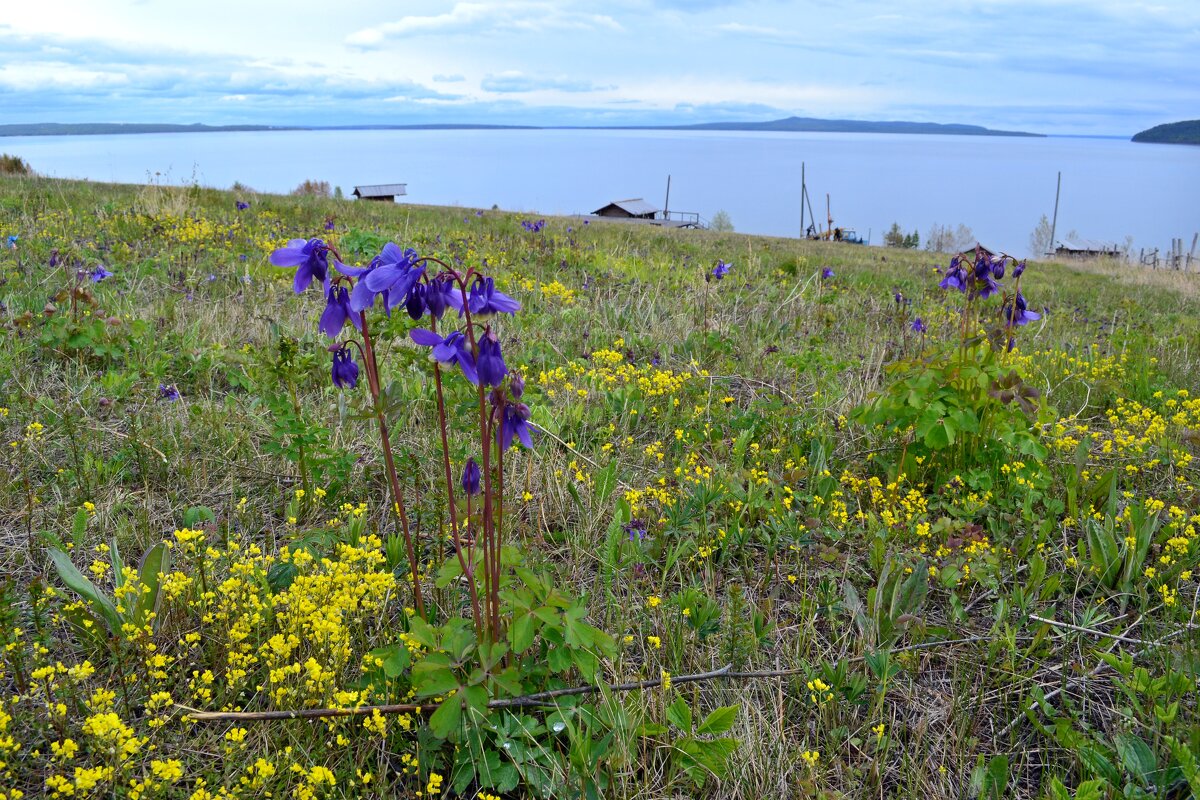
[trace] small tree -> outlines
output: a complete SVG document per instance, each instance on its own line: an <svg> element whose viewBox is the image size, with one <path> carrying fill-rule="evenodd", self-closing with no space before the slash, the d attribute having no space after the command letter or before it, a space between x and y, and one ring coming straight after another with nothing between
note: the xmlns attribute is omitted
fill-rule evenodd
<svg viewBox="0 0 1200 800"><path fill-rule="evenodd" d="M306 180L291 192L293 196L307 196L329 198L332 194L331 186L328 181L322 181Z"/></svg>
<svg viewBox="0 0 1200 800"><path fill-rule="evenodd" d="M715 231L728 232L733 232L735 229L731 219L728 213L724 209L716 211L710 223L710 228Z"/></svg>
<svg viewBox="0 0 1200 800"><path fill-rule="evenodd" d="M961 223L955 228L934 223L931 227L925 241L925 249L931 252L955 253L964 250L975 242L975 237L971 229L967 226Z"/></svg>
<svg viewBox="0 0 1200 800"><path fill-rule="evenodd" d="M905 237L900 227L898 222L894 222L890 229L885 234L883 238L885 246L890 247L905 247L904 241Z"/></svg>
<svg viewBox="0 0 1200 800"><path fill-rule="evenodd" d="M914 229L911 233L904 236L903 247L910 249L916 249L919 245L919 233Z"/></svg>
<svg viewBox="0 0 1200 800"><path fill-rule="evenodd" d="M1038 257L1049 254L1052 248L1051 236L1052 230L1050 221L1044 213L1030 236L1029 243L1031 256Z"/></svg>

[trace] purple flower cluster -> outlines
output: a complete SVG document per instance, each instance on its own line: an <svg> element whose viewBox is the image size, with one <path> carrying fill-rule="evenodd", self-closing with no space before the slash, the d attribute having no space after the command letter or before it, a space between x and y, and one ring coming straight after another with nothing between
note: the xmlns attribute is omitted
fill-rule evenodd
<svg viewBox="0 0 1200 800"><path fill-rule="evenodd" d="M1005 277L1008 262L1012 262L1012 276L1016 281L1013 293L1005 294L1002 302L1001 315L1007 326L1020 326L1039 319L1041 315L1028 310L1026 301L1019 289L1019 283L1026 267L1024 260L1019 262L1006 255L994 256L980 249L976 251L974 262L970 263L962 256L954 256L939 285L943 289L953 289L966 294L970 300L986 299L1003 291L1000 281Z"/></svg>
<svg viewBox="0 0 1200 800"><path fill-rule="evenodd" d="M540 233L545 225L545 219L540 219L535 222L527 221L522 221L521 225L525 231L532 233Z"/></svg>

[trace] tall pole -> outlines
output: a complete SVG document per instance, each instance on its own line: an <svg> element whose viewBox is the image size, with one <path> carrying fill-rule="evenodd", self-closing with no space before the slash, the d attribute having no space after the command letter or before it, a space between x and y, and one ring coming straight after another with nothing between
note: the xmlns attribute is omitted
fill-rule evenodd
<svg viewBox="0 0 1200 800"><path fill-rule="evenodd" d="M1056 231L1057 218L1061 185L1061 171L1059 171L1057 179L1056 196L1050 241L1048 247L1048 251L1045 255L1050 255L1054 252Z"/></svg>
<svg viewBox="0 0 1200 800"><path fill-rule="evenodd" d="M804 238L805 234L805 197L806 193L805 174L805 163L802 161L802 194L800 200L801 209L800 228L800 238Z"/></svg>
<svg viewBox="0 0 1200 800"><path fill-rule="evenodd" d="M666 196L664 204L664 219L669 219L669 200L670 192L671 176L668 174L666 192Z"/></svg>

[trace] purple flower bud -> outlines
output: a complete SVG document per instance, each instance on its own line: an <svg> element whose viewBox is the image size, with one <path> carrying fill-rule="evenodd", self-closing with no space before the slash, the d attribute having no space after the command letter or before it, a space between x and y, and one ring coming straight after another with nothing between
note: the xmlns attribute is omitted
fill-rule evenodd
<svg viewBox="0 0 1200 800"><path fill-rule="evenodd" d="M510 391L513 398L518 400L522 397L525 386L525 383L520 373L514 373L510 379Z"/></svg>
<svg viewBox="0 0 1200 800"><path fill-rule="evenodd" d="M1026 266L1026 261L1021 261L1016 264L1013 270L1013 276L1018 278L1022 275L1025 270Z"/></svg>
<svg viewBox="0 0 1200 800"><path fill-rule="evenodd" d="M354 388L357 384L359 369L349 348L344 346L333 352L333 362L331 371L332 381L336 388Z"/></svg>
<svg viewBox="0 0 1200 800"><path fill-rule="evenodd" d="M405 301L406 310L409 316L414 320L419 320L423 315L426 308L426 295L427 291L425 285L417 283L410 288Z"/></svg>
<svg viewBox="0 0 1200 800"><path fill-rule="evenodd" d="M461 484L464 491L469 497L480 494L481 471L479 466L473 457L469 457L464 467L461 480Z"/></svg>
<svg viewBox="0 0 1200 800"><path fill-rule="evenodd" d="M927 330L927 326L920 317L916 317L911 324L911 330L917 333L925 333Z"/></svg>

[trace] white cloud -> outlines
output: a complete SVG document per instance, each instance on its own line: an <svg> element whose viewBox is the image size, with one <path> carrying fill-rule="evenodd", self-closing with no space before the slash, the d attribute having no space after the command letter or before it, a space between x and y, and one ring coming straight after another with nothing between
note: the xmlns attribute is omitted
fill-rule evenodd
<svg viewBox="0 0 1200 800"><path fill-rule="evenodd" d="M535 33L570 30L581 31L601 29L612 31L622 30L620 24L609 15L576 12L558 2L518 2L471 3L458 2L447 12L434 15L413 15L353 32L345 38L346 44L355 47L370 48L379 47L389 40L429 34L492 33L506 31L519 31Z"/></svg>

